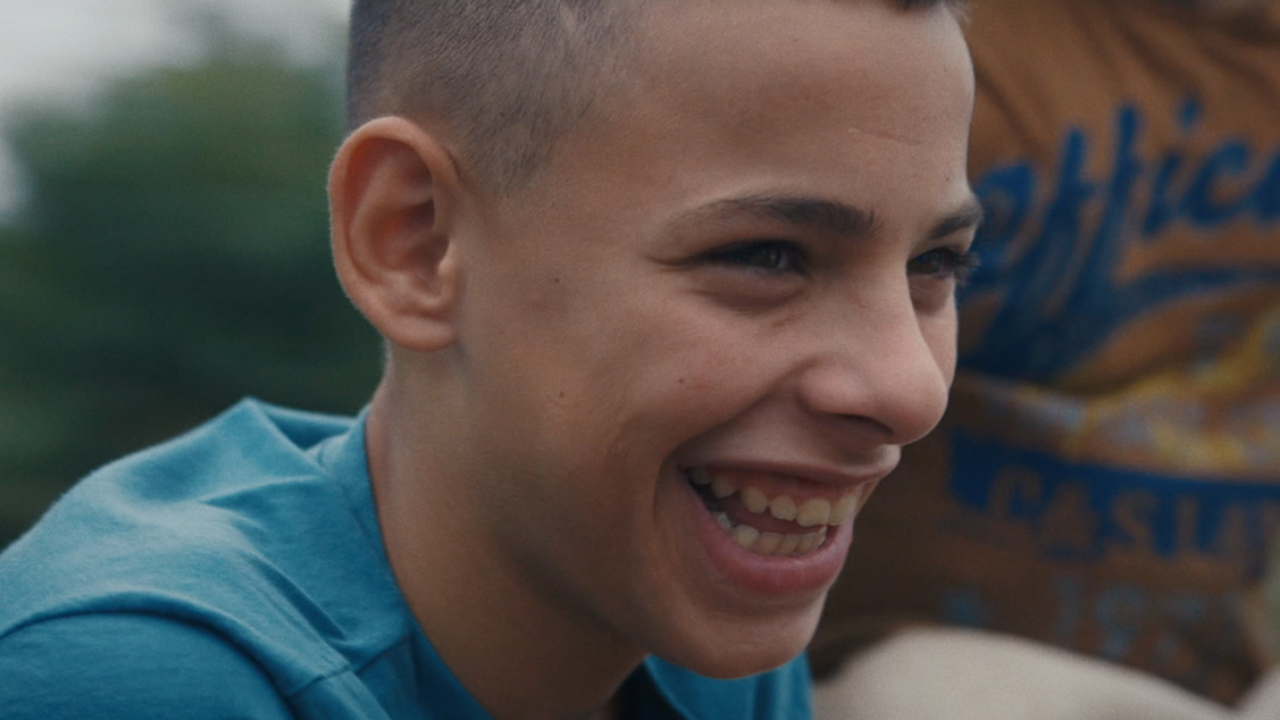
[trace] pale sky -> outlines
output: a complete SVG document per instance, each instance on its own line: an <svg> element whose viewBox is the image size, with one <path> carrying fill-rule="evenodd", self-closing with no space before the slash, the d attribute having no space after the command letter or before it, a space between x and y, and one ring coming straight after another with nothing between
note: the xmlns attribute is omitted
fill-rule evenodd
<svg viewBox="0 0 1280 720"><path fill-rule="evenodd" d="M200 49L184 18L206 6L225 13L237 26L253 32L280 38L294 55L304 59L315 56L331 39L335 28L341 28L350 0L0 0L0 126L16 106L33 102L76 103L91 97L107 78L122 76L150 64L188 62L198 57ZM0 217L13 210L21 195L21 181L7 149L0 143Z"/></svg>

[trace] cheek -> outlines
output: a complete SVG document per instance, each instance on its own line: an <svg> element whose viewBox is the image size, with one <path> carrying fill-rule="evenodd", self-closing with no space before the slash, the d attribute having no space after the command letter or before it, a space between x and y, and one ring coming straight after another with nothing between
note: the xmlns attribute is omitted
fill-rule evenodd
<svg viewBox="0 0 1280 720"><path fill-rule="evenodd" d="M626 418L627 430L636 437L652 438L666 445L665 452L671 452L673 444L680 444L740 413L760 396L757 379L763 364L758 356L746 351L715 344L690 345L679 348L668 348L663 352L633 359L638 363L634 375L605 389L622 395L612 417Z"/></svg>
<svg viewBox="0 0 1280 720"><path fill-rule="evenodd" d="M764 394L780 372L774 368L784 364L788 354L780 333L754 325L736 323L712 316L696 322L689 320L677 328L667 327L662 349L647 355L654 387L649 388L656 397L665 397L667 402L680 405L683 413L723 419L725 415L736 415Z"/></svg>
<svg viewBox="0 0 1280 720"><path fill-rule="evenodd" d="M593 435L602 454L599 461L613 469L628 468L650 477L663 474L683 446L741 415L769 392L772 349L726 341L709 332L667 333L665 337L616 360L618 372L600 374L583 392L604 400L589 423L580 426L580 433Z"/></svg>

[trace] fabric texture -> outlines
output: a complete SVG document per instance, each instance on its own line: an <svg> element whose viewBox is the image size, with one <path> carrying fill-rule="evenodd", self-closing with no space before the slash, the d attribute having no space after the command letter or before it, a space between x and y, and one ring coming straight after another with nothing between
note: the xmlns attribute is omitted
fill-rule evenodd
<svg viewBox="0 0 1280 720"><path fill-rule="evenodd" d="M63 718L362 718L489 718L449 671L413 619L396 585L382 547L366 465L363 421L296 412L247 400L209 424L181 438L102 469L77 485L27 534L0 555L0 707L6 720L57 720ZM808 718L808 671L804 657L774 672L735 681L712 681L650 657L624 686L632 718Z"/></svg>
<svg viewBox="0 0 1280 720"><path fill-rule="evenodd" d="M962 295L959 369L947 418L935 435L906 451L901 469L883 483L861 518L846 574L830 602L813 662L822 671L851 646L906 623L940 623L1010 632L1146 670L1218 700L1234 700L1273 659L1257 651L1252 597L1280 527L1280 3L1240 16L1206 15L1173 0L975 0L968 32L979 84L969 169L989 216L975 244L981 264Z"/></svg>

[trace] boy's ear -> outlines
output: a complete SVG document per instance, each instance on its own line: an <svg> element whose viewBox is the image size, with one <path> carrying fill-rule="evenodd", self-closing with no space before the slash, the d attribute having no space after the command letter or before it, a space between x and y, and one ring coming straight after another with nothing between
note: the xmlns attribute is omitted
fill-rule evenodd
<svg viewBox="0 0 1280 720"><path fill-rule="evenodd" d="M333 254L338 277L346 293L367 318L392 343L412 350L431 351L445 348L456 339L452 318L461 283L454 240L454 225L460 186L456 166L446 149L425 130L405 118L387 117L369 122L352 133L340 148L329 175L329 189Z"/></svg>

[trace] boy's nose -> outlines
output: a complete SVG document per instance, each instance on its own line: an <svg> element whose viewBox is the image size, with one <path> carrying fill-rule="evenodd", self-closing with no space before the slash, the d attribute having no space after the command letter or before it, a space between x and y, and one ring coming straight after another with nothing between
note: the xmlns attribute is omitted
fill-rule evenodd
<svg viewBox="0 0 1280 720"><path fill-rule="evenodd" d="M920 439L938 424L946 407L955 357L955 317L920 319L909 301L891 307L844 309L841 317L822 337L823 350L800 379L800 399L810 411L830 417L868 421L885 436L884 442L901 446Z"/></svg>

